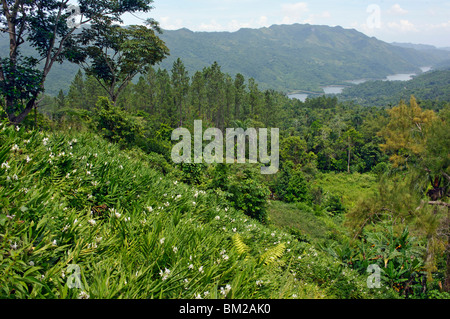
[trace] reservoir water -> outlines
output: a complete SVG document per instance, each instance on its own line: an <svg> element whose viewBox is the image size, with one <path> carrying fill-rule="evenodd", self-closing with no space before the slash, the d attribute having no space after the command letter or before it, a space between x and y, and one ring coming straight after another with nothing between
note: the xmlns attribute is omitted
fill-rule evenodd
<svg viewBox="0 0 450 319"><path fill-rule="evenodd" d="M403 74L397 74L391 75L386 77L383 81L408 81L418 74L412 73L405 73ZM340 94L347 86L334 85L326 86L322 87L323 91L325 95L332 94ZM303 102L309 97L309 94L303 93L296 93L294 94L288 94L289 98L294 99L298 99ZM369 80L364 79L360 79L358 80L352 80L347 82L355 85L363 83ZM429 71L433 68L429 67L420 67L421 71L424 73Z"/></svg>

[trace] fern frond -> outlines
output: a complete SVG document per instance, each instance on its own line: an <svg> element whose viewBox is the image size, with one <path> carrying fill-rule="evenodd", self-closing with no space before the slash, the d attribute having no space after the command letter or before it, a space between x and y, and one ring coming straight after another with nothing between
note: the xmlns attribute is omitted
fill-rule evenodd
<svg viewBox="0 0 450 319"><path fill-rule="evenodd" d="M238 252L241 255L246 253L250 251L250 248L244 243L242 238L239 234L235 234L232 238L232 239L234 246Z"/></svg>
<svg viewBox="0 0 450 319"><path fill-rule="evenodd" d="M262 255L260 257L260 262L262 262L266 265L268 265L276 261L283 256L286 247L284 243L281 243L275 247L268 250Z"/></svg>

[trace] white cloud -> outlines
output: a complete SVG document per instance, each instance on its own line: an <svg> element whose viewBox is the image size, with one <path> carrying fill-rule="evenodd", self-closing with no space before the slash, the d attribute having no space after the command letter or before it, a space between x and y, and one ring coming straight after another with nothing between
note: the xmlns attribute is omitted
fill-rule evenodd
<svg viewBox="0 0 450 319"><path fill-rule="evenodd" d="M257 19L253 19L247 22L238 21L236 20L232 20L229 24L228 22L228 26L225 30L232 31L236 31L242 28L256 28L268 27L270 26L268 18L266 16L262 16Z"/></svg>
<svg viewBox="0 0 450 319"><path fill-rule="evenodd" d="M159 20L160 23L162 28L166 30L175 30L183 28L183 20L181 19L176 19L173 21L171 21L172 19L168 17L161 17Z"/></svg>
<svg viewBox="0 0 450 319"><path fill-rule="evenodd" d="M388 11L389 14L396 15L405 15L409 12L408 11L404 9L398 4L394 4Z"/></svg>
<svg viewBox="0 0 450 319"><path fill-rule="evenodd" d="M417 30L414 24L407 20L400 20L400 22L389 22L387 25L388 27L392 29L396 29L398 31L404 32L417 31Z"/></svg>
<svg viewBox="0 0 450 319"><path fill-rule="evenodd" d="M209 23L203 23L199 25L198 30L199 31L213 31L222 30L224 29L216 20L212 19Z"/></svg>
<svg viewBox="0 0 450 319"><path fill-rule="evenodd" d="M324 24L328 24L327 22L331 17L331 16L330 12L326 11L319 14L310 14L307 19L306 19L302 22L312 24L320 23L324 22Z"/></svg>
<svg viewBox="0 0 450 319"><path fill-rule="evenodd" d="M297 3L292 3L282 4L281 6L283 17L282 23L287 24L298 23L303 16L309 11L308 6L308 4L304 2L299 2Z"/></svg>

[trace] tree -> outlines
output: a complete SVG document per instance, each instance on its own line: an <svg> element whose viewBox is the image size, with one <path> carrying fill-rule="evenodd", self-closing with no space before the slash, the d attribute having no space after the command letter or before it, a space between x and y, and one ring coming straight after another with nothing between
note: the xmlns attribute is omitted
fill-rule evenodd
<svg viewBox="0 0 450 319"><path fill-rule="evenodd" d="M281 141L281 147L280 154L283 160L287 160L291 161L296 165L301 163L303 159L306 154L307 147L306 142L301 137L297 136L289 136Z"/></svg>
<svg viewBox="0 0 450 319"><path fill-rule="evenodd" d="M174 94L173 96L175 105L178 109L179 115L179 125L182 126L183 124L183 120L186 115L185 105L187 96L189 89L190 78L189 77L185 67L183 63L179 57L174 63L171 71L172 77L172 83L174 90Z"/></svg>
<svg viewBox="0 0 450 319"><path fill-rule="evenodd" d="M246 89L245 80L244 76L242 74L238 73L235 77L234 85L235 87L235 102L234 119L240 119L243 114L244 101L245 89Z"/></svg>
<svg viewBox="0 0 450 319"><path fill-rule="evenodd" d="M348 155L347 160L347 172L350 173L350 164L352 155L352 151L356 144L362 142L362 135L357 131L353 128L349 128L345 133L344 132L343 139L346 143L348 148L347 155Z"/></svg>
<svg viewBox="0 0 450 319"><path fill-rule="evenodd" d="M77 37L82 45L71 50L71 61L80 65L86 72L86 74L93 76L108 94L115 106L120 94L137 74L145 72L148 68L163 60L169 54L169 50L164 43L156 34L161 32L157 22L151 20L147 20L146 25L134 25L126 27L112 24L97 24L88 29L84 29Z"/></svg>
<svg viewBox="0 0 450 319"><path fill-rule="evenodd" d="M446 242L447 267L445 285L445 290L450 291L450 236L449 225L450 205L448 201L448 191L450 187L450 146L449 142L450 134L449 126L450 118L450 112L448 108L443 110L438 116L432 111L423 111L418 106L414 97L412 97L409 106L402 102L389 112L390 121L387 127L381 131L381 136L386 139L386 143L381 145L382 149L393 154L390 158L394 166L404 165L408 168L409 180L409 189L414 190L414 195L421 199L421 204L413 212L421 212L420 220L422 224L427 225L434 221L433 227L428 227L427 234L428 244L426 261L428 270L433 269L435 241ZM411 202L411 194L408 200Z"/></svg>
<svg viewBox="0 0 450 319"><path fill-rule="evenodd" d="M151 10L152 0L106 1L86 0L78 0L78 7L71 5L69 0L52 0L40 1L18 0L12 1L2 0L0 10L0 32L6 34L10 43L8 57L0 59L0 93L5 101L5 110L11 124L18 124L22 122L35 106L39 96L44 91L46 79L54 64L73 58L72 53L79 45L75 40L74 34L77 27L89 23L94 29L98 26L115 22L122 22L121 17L124 13L147 12ZM37 52L37 56L23 56L20 49L26 43L30 44Z"/></svg>
<svg viewBox="0 0 450 319"><path fill-rule="evenodd" d="M380 131L380 135L384 138L386 142L380 145L380 148L391 155L390 158L394 167L405 165L409 162L414 161L420 153L424 151L426 130L430 127L431 123L437 118L433 111L427 110L423 111L418 105L413 95L408 106L402 100L399 105L388 111L390 117L390 121L387 126Z"/></svg>

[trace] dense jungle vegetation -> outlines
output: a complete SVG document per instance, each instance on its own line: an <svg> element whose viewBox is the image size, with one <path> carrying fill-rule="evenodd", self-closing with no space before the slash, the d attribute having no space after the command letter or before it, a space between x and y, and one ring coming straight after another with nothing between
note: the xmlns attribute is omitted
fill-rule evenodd
<svg viewBox="0 0 450 319"><path fill-rule="evenodd" d="M151 1L129 1L124 7L87 1L83 9L93 23L92 27L74 35L69 28L60 25L58 36L65 39L58 50L42 19L50 25L58 18L58 1L50 1L47 9L26 3L32 11L46 10L51 14L30 20L30 40L47 62L44 72L37 71L38 61L11 52L10 59L1 59L0 189L0 298L92 299L141 298L170 299L402 299L441 299L450 297L449 187L450 183L450 103L440 103L438 107L429 107L429 97L416 99L414 89L407 99L399 99L394 105L368 106L324 96L301 102L275 90L261 89L254 78L226 74L216 62L190 75L181 59L174 60L171 71L157 66L170 52L158 36L159 28L155 21L148 21L148 26L121 27L114 23L123 12L148 11ZM280 128L280 168L276 175L261 175L260 164L174 164L171 157L173 130L182 126L193 132L194 120L202 120L204 128ZM76 74L67 93L62 91L56 96L45 95L43 84L51 64L64 59L80 65L84 71Z"/></svg>

